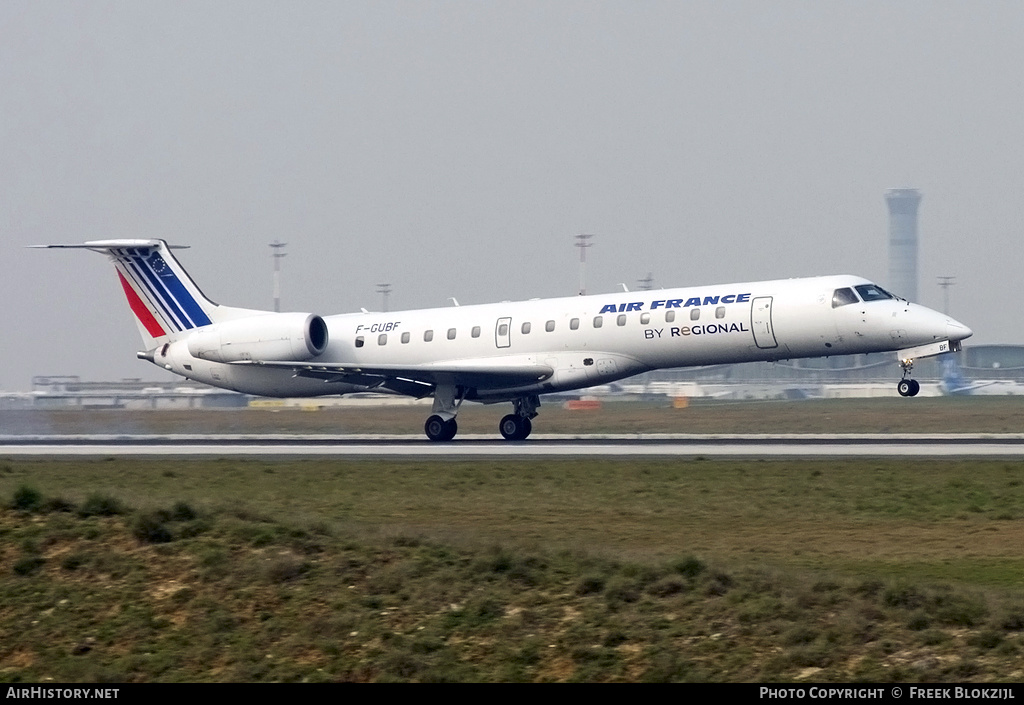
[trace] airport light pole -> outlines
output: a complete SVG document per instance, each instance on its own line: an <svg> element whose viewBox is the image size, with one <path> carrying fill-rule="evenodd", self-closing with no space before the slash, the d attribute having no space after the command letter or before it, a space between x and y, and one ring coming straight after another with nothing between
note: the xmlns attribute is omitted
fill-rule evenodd
<svg viewBox="0 0 1024 705"><path fill-rule="evenodd" d="M943 310L946 315L949 315L949 288L955 285L955 276L937 276L939 286L943 288L944 302L944 308Z"/></svg>
<svg viewBox="0 0 1024 705"><path fill-rule="evenodd" d="M274 312L280 312L280 260L287 255L282 250L287 245L276 240L269 245L272 249L272 256L274 265L273 276L273 286Z"/></svg>
<svg viewBox="0 0 1024 705"><path fill-rule="evenodd" d="M585 267L586 259L585 255L586 249L593 245L588 241L594 236L590 234L580 234L575 236L576 241L575 245L580 251L580 276L579 295L586 295L585 274Z"/></svg>
<svg viewBox="0 0 1024 705"><path fill-rule="evenodd" d="M378 289L377 287L376 292L382 294L383 302L383 312L388 312L388 301L389 295L391 291L391 285L388 283L382 283L377 285Z"/></svg>

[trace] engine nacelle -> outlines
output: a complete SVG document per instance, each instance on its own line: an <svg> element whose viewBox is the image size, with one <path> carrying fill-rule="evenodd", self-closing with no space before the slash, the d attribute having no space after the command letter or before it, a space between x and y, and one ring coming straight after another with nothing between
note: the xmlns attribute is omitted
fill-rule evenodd
<svg viewBox="0 0 1024 705"><path fill-rule="evenodd" d="M299 313L280 313L238 319L202 327L194 331L187 339L187 348L192 357L224 363L250 360L283 361L306 361L323 353L328 343L328 328L322 317L313 314Z"/></svg>

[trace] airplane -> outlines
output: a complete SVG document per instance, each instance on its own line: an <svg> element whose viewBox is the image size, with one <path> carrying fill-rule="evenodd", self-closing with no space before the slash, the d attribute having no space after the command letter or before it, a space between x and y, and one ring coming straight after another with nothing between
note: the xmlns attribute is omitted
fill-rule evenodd
<svg viewBox="0 0 1024 705"><path fill-rule="evenodd" d="M1019 395L1024 394L1024 384L1011 380L981 380L969 381L964 377L954 356L950 356L942 360L943 376L940 385L940 389L945 395L966 396L992 396Z"/></svg>
<svg viewBox="0 0 1024 705"><path fill-rule="evenodd" d="M897 386L901 396L914 397L921 387L911 376L914 359L960 350L972 330L952 318L893 295L863 277L845 275L595 295L393 312L362 312L323 316L309 312L280 313L223 306L207 299L170 250L180 248L160 239L113 239L41 248L79 248L106 254L113 263L144 342L138 357L186 378L249 394L276 397L304 397L376 391L434 400L423 430L431 441L451 441L457 433L457 416L463 402L512 403L513 410L498 423L501 436L513 442L528 438L543 394L602 385L654 369L877 352L896 351L903 375Z"/></svg>

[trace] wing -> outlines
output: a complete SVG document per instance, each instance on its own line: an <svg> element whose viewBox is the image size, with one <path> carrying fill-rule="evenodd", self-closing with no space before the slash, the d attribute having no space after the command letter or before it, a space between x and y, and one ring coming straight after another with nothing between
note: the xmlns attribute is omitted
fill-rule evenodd
<svg viewBox="0 0 1024 705"><path fill-rule="evenodd" d="M259 360L232 362L237 365L249 365L292 370L295 376L374 387L382 386L402 394L419 397L428 396L437 385L453 385L479 389L506 389L533 384L550 378L555 371L549 366L537 363L528 357L505 357L449 361L418 365L376 365L372 364L269 361Z"/></svg>

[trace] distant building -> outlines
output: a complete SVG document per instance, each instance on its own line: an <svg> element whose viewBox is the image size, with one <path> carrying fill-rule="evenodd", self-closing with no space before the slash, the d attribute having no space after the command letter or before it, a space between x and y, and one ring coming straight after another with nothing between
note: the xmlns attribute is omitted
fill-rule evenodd
<svg viewBox="0 0 1024 705"><path fill-rule="evenodd" d="M726 399L889 396L896 396L896 384L902 374L893 352L832 357L716 365L658 370L595 389L584 389L559 396L580 397L596 393L637 392L652 396L711 396ZM78 376L36 376L32 392L0 394L0 410L29 409L132 409L136 410L185 409L229 409L249 406L275 409L295 405L298 400L263 399L187 381L153 382L130 379L113 382L82 382ZM956 360L957 372L967 382L990 379L1024 384L1024 345L983 345L970 347L949 356L925 358L915 364L914 377L922 382L929 395L941 394L946 359ZM339 404L419 403L406 397L362 394L349 396L301 400L303 408Z"/></svg>
<svg viewBox="0 0 1024 705"><path fill-rule="evenodd" d="M225 408L246 407L250 396L185 380L157 382L128 379L115 382L84 382L77 376L54 375L33 377L31 393L0 395L0 408L69 409L160 409Z"/></svg>
<svg viewBox="0 0 1024 705"><path fill-rule="evenodd" d="M666 385L700 385L703 395L717 395L726 398L745 398L827 396L896 396L896 383L902 377L894 352L855 355L708 366L654 371L625 381L624 386L635 382L656 389L664 389ZM1024 345L983 345L969 347L951 356L965 380L1001 380L1024 383ZM914 367L914 378L920 380L932 394L940 394L941 382L946 372L943 362L947 355L918 360ZM738 392L726 394L724 390L732 385Z"/></svg>

